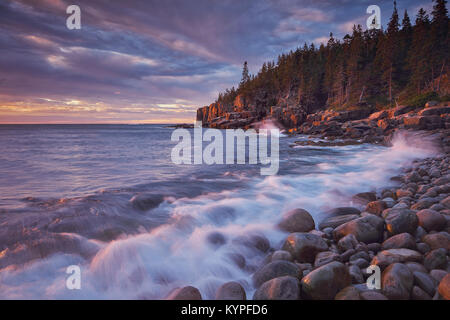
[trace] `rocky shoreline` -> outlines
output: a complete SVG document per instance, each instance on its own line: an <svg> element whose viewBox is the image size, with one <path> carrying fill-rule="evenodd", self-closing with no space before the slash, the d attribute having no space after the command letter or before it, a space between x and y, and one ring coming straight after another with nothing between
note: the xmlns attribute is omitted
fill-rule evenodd
<svg viewBox="0 0 450 320"><path fill-rule="evenodd" d="M308 116L306 121L299 127L291 132L302 133L326 141L298 141L294 145L336 146L363 143L390 144L393 134L400 129L425 130L424 136L438 142L441 152L439 156L414 161L412 167L403 169L402 175L391 178L398 182L398 186L384 189L380 192L364 192L352 196L356 207L342 207L331 210L323 221L317 223L306 210L299 208L285 213L281 218L278 228L289 233L281 247L267 250L267 255L262 266L251 276L256 291L251 299L258 300L352 300L450 300L450 161L449 106L430 102L422 110L416 110L406 107L366 114L367 118L355 120L362 117L355 112L323 112ZM247 298L244 288L238 282L227 282L217 290L216 299L243 300ZM202 299L201 293L196 288L189 286L172 291L166 299ZM366 282L373 272L367 273L368 266L378 266L380 273L380 288L368 288ZM262 242L268 243L268 239L258 239L255 243Z"/></svg>

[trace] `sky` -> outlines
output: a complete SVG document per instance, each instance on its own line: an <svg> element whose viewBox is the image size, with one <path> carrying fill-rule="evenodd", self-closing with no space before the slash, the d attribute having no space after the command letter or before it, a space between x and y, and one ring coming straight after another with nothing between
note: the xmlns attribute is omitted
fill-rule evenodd
<svg viewBox="0 0 450 320"><path fill-rule="evenodd" d="M392 13L394 3L390 0L350 1L346 0L88 0L0 0L0 123L192 123L195 119L196 109L214 102L219 92L239 83L244 60L248 62L251 73L257 73L263 62L275 60L279 54L301 47L305 43L325 44L331 31L338 39L351 32L353 24L360 24L366 29L367 7L376 3L381 9L382 24L386 25ZM401 18L406 8L413 22L420 6L431 12L432 0L398 0L397 4ZM67 7L73 3L81 8L81 30L69 30L66 25Z"/></svg>

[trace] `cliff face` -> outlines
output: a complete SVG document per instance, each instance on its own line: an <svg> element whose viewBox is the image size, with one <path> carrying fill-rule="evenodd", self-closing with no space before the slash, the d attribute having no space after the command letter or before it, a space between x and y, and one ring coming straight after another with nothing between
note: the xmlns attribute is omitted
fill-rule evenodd
<svg viewBox="0 0 450 320"><path fill-rule="evenodd" d="M232 128L250 128L255 123L265 119L270 119L275 121L286 129L299 127L306 119L307 113L304 109L288 99L280 98L276 106L267 107L261 103L247 101L239 94L232 104L227 105L219 102L197 109L197 121L201 121L205 127L219 128L223 129Z"/></svg>

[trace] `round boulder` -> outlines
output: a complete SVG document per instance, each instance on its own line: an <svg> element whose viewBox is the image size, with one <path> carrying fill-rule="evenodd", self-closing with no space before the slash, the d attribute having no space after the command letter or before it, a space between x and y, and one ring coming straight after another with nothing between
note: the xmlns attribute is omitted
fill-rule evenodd
<svg viewBox="0 0 450 320"><path fill-rule="evenodd" d="M347 267L341 262L334 261L316 269L307 274L301 281L302 294L306 299L319 300L327 300L334 299L338 292L351 284L351 278Z"/></svg>
<svg viewBox="0 0 450 320"><path fill-rule="evenodd" d="M410 271L404 264L399 263L395 263L390 265L383 271L381 279L382 285L382 291L385 296L392 300L406 300L410 298L410 293L413 287L414 281L413 275Z"/></svg>
<svg viewBox="0 0 450 320"><path fill-rule="evenodd" d="M182 288L178 288L174 290L167 296L166 300L202 300L202 297L198 289L194 287L190 286L187 286Z"/></svg>
<svg viewBox="0 0 450 320"><path fill-rule="evenodd" d="M436 231L440 231L445 228L447 222L444 216L438 212L430 209L425 209L416 213L418 220L419 225L423 227L425 230L429 232L434 230Z"/></svg>
<svg viewBox="0 0 450 320"><path fill-rule="evenodd" d="M334 230L333 234L335 239L338 240L343 237L349 234L353 234L358 241L366 243L378 242L382 238L383 232L384 221L380 217L373 215L369 215L356 219L339 226Z"/></svg>
<svg viewBox="0 0 450 320"><path fill-rule="evenodd" d="M439 293L444 299L449 300L450 300L450 273L449 273L442 279L438 287L438 291Z"/></svg>
<svg viewBox="0 0 450 320"><path fill-rule="evenodd" d="M291 262L287 261L280 260L278 261L271 262L266 265L262 267L254 273L252 278L254 286L258 288L265 282L278 277L286 276L299 277L300 273L300 268L295 264Z"/></svg>
<svg viewBox="0 0 450 320"><path fill-rule="evenodd" d="M296 209L289 211L283 215L282 221L277 225L281 230L286 231L291 233L294 232L307 232L315 229L315 224L314 220L308 211L301 209Z"/></svg>
<svg viewBox="0 0 450 320"><path fill-rule="evenodd" d="M291 233L287 238L283 246L283 250L290 252L292 256L297 262L304 263L313 263L317 253L328 250L328 245L322 237L313 234L305 233Z"/></svg>
<svg viewBox="0 0 450 320"><path fill-rule="evenodd" d="M294 277L289 276L285 276L272 279L262 284L260 288L256 291L253 297L253 300L300 300L300 288L298 279Z"/></svg>
<svg viewBox="0 0 450 320"><path fill-rule="evenodd" d="M216 293L216 300L246 300L246 294L244 289L241 284L237 282L231 281L233 282L228 282L219 287L219 288Z"/></svg>

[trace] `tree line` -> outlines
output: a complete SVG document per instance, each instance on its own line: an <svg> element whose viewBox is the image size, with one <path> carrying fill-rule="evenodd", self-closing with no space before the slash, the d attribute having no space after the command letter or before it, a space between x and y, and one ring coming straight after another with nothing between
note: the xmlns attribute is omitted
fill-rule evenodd
<svg viewBox="0 0 450 320"><path fill-rule="evenodd" d="M448 34L449 19L446 0L433 0L433 9L430 16L422 7L418 12L413 24L406 9L400 17L394 0L394 9L386 30L380 29L363 30L361 25L354 26L352 34L348 34L341 40L335 38L331 32L327 45L305 44L294 51L278 56L278 60L264 63L256 75L249 75L247 62L244 63L242 79L237 88L231 88L220 94L216 102L231 105L238 94L243 96L248 104L265 108L282 104L288 100L309 113L325 106L337 109L350 107L363 102L380 107L391 106L403 101L425 95L434 96L443 91L441 85L441 78L447 74L448 68L449 43Z"/></svg>

